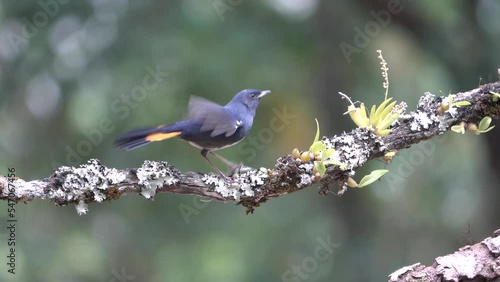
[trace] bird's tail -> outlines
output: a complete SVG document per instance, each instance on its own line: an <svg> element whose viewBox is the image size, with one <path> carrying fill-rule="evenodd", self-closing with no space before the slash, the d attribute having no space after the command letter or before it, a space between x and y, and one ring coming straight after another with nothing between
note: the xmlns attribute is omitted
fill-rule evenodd
<svg viewBox="0 0 500 282"><path fill-rule="evenodd" d="M115 145L119 148L127 150L132 150L155 141L160 141L168 139L180 135L183 131L178 131L175 125L163 126L159 126L155 128L150 128L134 130L127 133L115 140Z"/></svg>

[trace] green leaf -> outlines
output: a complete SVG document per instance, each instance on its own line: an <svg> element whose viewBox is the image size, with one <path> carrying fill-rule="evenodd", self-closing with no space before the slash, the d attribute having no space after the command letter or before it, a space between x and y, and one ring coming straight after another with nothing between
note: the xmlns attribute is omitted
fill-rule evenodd
<svg viewBox="0 0 500 282"><path fill-rule="evenodd" d="M315 167L317 171L320 175L321 176L323 176L325 174L326 170L325 164L321 161L316 161L314 162L315 166Z"/></svg>
<svg viewBox="0 0 500 282"><path fill-rule="evenodd" d="M465 132L465 128L461 125L455 125L451 127L451 130L457 133L459 133L464 134Z"/></svg>
<svg viewBox="0 0 500 282"><path fill-rule="evenodd" d="M460 107L463 106L468 106L472 104L468 101L458 101L460 102L453 103L452 106Z"/></svg>
<svg viewBox="0 0 500 282"><path fill-rule="evenodd" d="M490 127L484 130L480 130L479 132L481 133L485 133L490 131L496 126L491 126L493 127Z"/></svg>
<svg viewBox="0 0 500 282"><path fill-rule="evenodd" d="M483 118L480 122L478 127L479 131L483 131L487 129L488 129L489 126L492 120L491 117L487 116Z"/></svg>
<svg viewBox="0 0 500 282"><path fill-rule="evenodd" d="M315 137L313 142L309 149L312 153L318 153L323 150L326 146L323 141L319 141L320 132L319 123L317 119L315 118L317 129Z"/></svg>
<svg viewBox="0 0 500 282"><path fill-rule="evenodd" d="M370 116L370 120L372 124L373 125L375 125L377 123L381 116L381 113L385 110L386 106L392 99L393 98L389 98L385 100L377 107L373 116Z"/></svg>
<svg viewBox="0 0 500 282"><path fill-rule="evenodd" d="M387 98L389 99L384 100L377 108L375 112L375 114L376 116L380 114L385 108L388 103L393 99L391 98Z"/></svg>
<svg viewBox="0 0 500 282"><path fill-rule="evenodd" d="M368 117L371 117L375 115L376 109L376 105L373 105L370 112L370 116Z"/></svg>
<svg viewBox="0 0 500 282"><path fill-rule="evenodd" d="M325 150L326 148L326 144L322 141L317 141L313 143L309 149L310 153L311 151L314 155L314 153L318 153Z"/></svg>
<svg viewBox="0 0 500 282"><path fill-rule="evenodd" d="M320 132L319 123L317 119L315 118L316 123L317 127L317 129L314 141L313 140L313 144L318 141L319 141Z"/></svg>
<svg viewBox="0 0 500 282"><path fill-rule="evenodd" d="M358 186L360 188L371 184L377 180L389 171L390 170L383 169L381 170L375 170L370 173L370 174L365 176L360 182Z"/></svg>
<svg viewBox="0 0 500 282"><path fill-rule="evenodd" d="M389 135L392 130L393 129L380 129L382 130L377 130L376 134L379 136L385 136Z"/></svg>
<svg viewBox="0 0 500 282"><path fill-rule="evenodd" d="M323 162L325 166L326 165L337 165L343 168L344 168L348 167L344 164L336 160L330 159L332 160L327 160Z"/></svg>
<svg viewBox="0 0 500 282"><path fill-rule="evenodd" d="M380 114L377 118L377 121L373 123L377 128L379 123L380 124L389 114L393 108L396 104L396 100L395 102L390 103Z"/></svg>
<svg viewBox="0 0 500 282"><path fill-rule="evenodd" d="M396 121L400 115L399 113L393 113L385 116L384 119L381 120L380 119L376 128L379 130L383 130L386 129Z"/></svg>
<svg viewBox="0 0 500 282"><path fill-rule="evenodd" d="M360 108L355 108L354 106L350 105L348 108L349 115L355 124L359 127L370 127L370 119L366 117L366 110L363 104L362 103Z"/></svg>
<svg viewBox="0 0 500 282"><path fill-rule="evenodd" d="M333 156L335 154L336 150L332 148L330 149L329 149L325 151L324 151L323 155L323 159L326 160Z"/></svg>
<svg viewBox="0 0 500 282"><path fill-rule="evenodd" d="M500 94L492 91L489 92L493 95L493 102L497 102L499 100L500 96Z"/></svg>
<svg viewBox="0 0 500 282"><path fill-rule="evenodd" d="M387 157L391 157L395 156L396 152L392 151L391 151L387 153L383 156Z"/></svg>

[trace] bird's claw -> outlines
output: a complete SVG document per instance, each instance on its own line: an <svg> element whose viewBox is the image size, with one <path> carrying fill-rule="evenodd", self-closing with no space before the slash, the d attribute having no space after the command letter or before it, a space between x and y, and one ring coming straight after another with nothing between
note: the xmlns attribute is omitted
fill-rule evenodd
<svg viewBox="0 0 500 282"><path fill-rule="evenodd" d="M244 173L249 171L253 169L252 168L244 165L245 164L241 163L233 166L231 166L231 175Z"/></svg>

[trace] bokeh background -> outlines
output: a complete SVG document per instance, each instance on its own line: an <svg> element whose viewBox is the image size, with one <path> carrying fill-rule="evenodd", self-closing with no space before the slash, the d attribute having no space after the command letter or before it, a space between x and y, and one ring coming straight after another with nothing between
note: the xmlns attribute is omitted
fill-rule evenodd
<svg viewBox="0 0 500 282"><path fill-rule="evenodd" d="M309 146L315 134L315 117L319 119L323 134L334 135L354 128L352 121L343 115L348 104L338 96L339 90L370 105L384 99L377 49L381 49L389 65L390 97L407 102L411 111L424 91L442 95L472 89L483 83L497 81L500 58L500 2L496 0L389 1L263 0L158 1L100 0L85 1L45 0L0 2L0 174L6 175L8 167L15 167L17 176L27 180L45 178L59 165L76 166L96 157L107 166L121 168L140 166L144 160L165 160L184 171L212 171L194 147L176 140L153 144L129 153L114 148L112 140L129 129L172 122L183 118L190 95L198 95L223 104L242 88L271 89L274 93L262 100L251 135L256 142L244 141L220 154L255 167L272 167L279 156ZM402 151L387 168L391 171L384 179L364 189L351 189L342 197L318 195L318 186L269 201L247 217L243 208L232 203L207 202L193 196L159 194L152 202L132 194L110 203L90 205L90 213L78 217L74 206L58 207L44 200L17 205L17 275L7 273L6 203L0 202L0 281L384 281L395 269L417 262L432 264L435 257L487 236L500 227L498 129L483 136L448 134ZM357 172L357 178L386 164L374 161ZM269 121L280 116L277 128Z"/></svg>

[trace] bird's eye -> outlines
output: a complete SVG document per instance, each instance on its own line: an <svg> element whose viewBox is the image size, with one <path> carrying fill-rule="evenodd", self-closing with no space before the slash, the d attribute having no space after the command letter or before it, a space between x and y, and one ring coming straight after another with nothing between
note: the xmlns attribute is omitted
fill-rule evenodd
<svg viewBox="0 0 500 282"><path fill-rule="evenodd" d="M251 99L252 98L255 98L257 96L255 95L257 94L254 93L250 94Z"/></svg>

